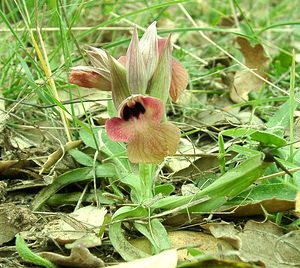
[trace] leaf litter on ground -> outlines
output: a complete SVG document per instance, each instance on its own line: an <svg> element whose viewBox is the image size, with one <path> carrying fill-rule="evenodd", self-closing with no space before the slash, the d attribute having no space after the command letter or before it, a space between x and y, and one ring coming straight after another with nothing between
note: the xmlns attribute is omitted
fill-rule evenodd
<svg viewBox="0 0 300 268"><path fill-rule="evenodd" d="M255 181L260 173L251 178L251 172L262 171L263 161L255 162L254 158L261 151L262 145L269 148L288 168L295 168L299 163L296 152L293 160L289 159L287 150L290 133L289 124L292 103L287 97L283 98L273 89L267 88L261 80L247 70L236 71L229 95L220 78L222 72L227 70L232 62L218 63L218 58L224 57L197 34L199 29L192 29L183 14L178 12L177 5L167 6L161 14L158 9L143 13L143 19L151 21L152 12L163 19L159 22L162 27L173 29L182 26L173 36L184 49L175 51L177 57L183 59L191 74L191 96L169 108L171 117L183 129L182 146L175 156L168 158L157 177L157 195L146 209L155 209L154 216L161 214L158 221L151 222L142 210L126 214L119 221L122 238L124 242L143 240L141 234L154 243L166 245L168 240L156 241L163 232L161 227L171 225L168 231L170 242L179 251L171 250L158 253L156 248L142 249L149 254L159 254L116 267L151 267L161 265L168 267L266 267L294 267L299 265L298 253L299 237L299 173L294 173L293 178L280 175L261 181ZM77 39L80 45L87 43L100 45L112 41L121 42L111 46L111 50L124 51L122 43L127 32L109 31L86 35L83 40L79 32L66 33L63 26L60 32L42 32L48 50L56 49L51 56L51 64L55 70L53 76L59 89L60 100L65 107L76 137L82 139L84 144L64 155L56 150L67 143L57 111L58 102L46 93L49 89L43 74L32 57L35 53L31 46L26 46L15 31L15 25L23 23L17 7L12 4L2 16L13 26L11 30L15 37L10 39L8 43L17 42L4 57L1 82L5 87L1 94L6 100L1 99L1 148L0 171L5 180L0 189L0 199L2 203L0 236L3 252L13 245L14 234L21 233L35 251L46 251L43 256L59 265L101 267L104 261L113 264L122 260L111 248L106 255L106 242L110 237L105 227L109 226L109 219L104 219L104 238L97 236L102 220L97 223L97 230L91 230L93 237L82 237L88 228L72 219L73 208L98 203L107 207L109 216L123 204L133 206L139 198L140 187L135 176L124 178L110 161L119 158L122 165L130 169L123 145L109 142L103 131L83 124L77 117L85 123L100 125L108 118L106 110L112 108L100 99L100 105L80 97L104 99L108 96L72 87L73 98L65 89L69 87L64 76L67 68L82 57L66 36ZM284 50L272 60L276 49L266 56L270 49L263 42L274 36L274 43L289 35L271 31L269 37L262 36L254 46L247 16L254 16L250 23L256 26L264 25L262 11L254 8L245 15L223 16L219 11L220 5L230 14L233 10L220 2L211 10L212 2L193 2L183 4L192 16L199 19L199 14L204 15L197 23L208 30L207 35L224 45L225 49L231 53L236 51L228 45L235 40L229 32L220 32L223 28L207 29L212 25L223 27L224 18L240 28L247 38L241 37L236 38L247 67L268 80L267 69L282 88L288 88L289 76L287 72L292 60L284 67ZM224 134L224 169L232 181L221 180L218 137L219 133ZM46 1L46 8L62 16L52 23L68 24L61 12L63 7L58 3ZM98 24L99 9L86 5L84 9L92 26ZM121 14L144 9L143 3L121 5L116 4ZM246 218L256 216L263 222L262 215L280 223L282 227L275 227L269 223L256 223L246 222ZM71 6L66 13L76 23L86 25L87 16L79 16ZM217 238L199 231L206 223L221 227L210 227L221 232ZM57 254L58 250L51 243L51 239L70 243L64 250L66 254ZM251 158L256 168L245 173L237 168ZM110 11L119 11L107 3L103 3L103 13L110 24ZM139 17L128 17L121 24L127 26L127 22L146 25ZM189 203L200 196L201 191L211 194L190 208ZM269 163L265 174L272 175L280 171L273 163ZM52 158L53 169L38 174L45 163ZM18 102L33 88L38 97ZM204 68L196 58L204 57L205 61L217 63ZM52 225L58 236L48 239L50 233L47 228ZM248 130L238 137L231 132L240 128ZM50 110L38 108L41 102L54 107ZM178 225L182 228L189 228L190 231L169 231ZM63 230L59 232L54 223L58 219ZM259 91L262 96L252 99L251 93ZM280 5L276 10L270 7L275 16L280 15ZM208 253L204 251L211 243L215 249ZM75 236L71 239L62 237L66 232ZM72 104L74 96L84 103ZM32 204L31 209L40 212L33 215L27 204ZM132 225L138 226L139 234L133 231ZM121 18L111 20L118 26ZM240 12L247 8L242 2ZM64 51L63 60L60 51L60 45ZM137 221L129 219L134 216L139 217ZM291 8L294 3L289 3L285 8ZM48 15L46 11L45 20L46 27ZM295 140L299 136L295 128ZM240 260L228 260L239 256ZM240 8L235 2L234 10ZM234 222L224 223L220 219ZM17 102L10 102L13 97ZM62 161L56 162L63 155ZM78 126L82 128L77 134Z"/></svg>

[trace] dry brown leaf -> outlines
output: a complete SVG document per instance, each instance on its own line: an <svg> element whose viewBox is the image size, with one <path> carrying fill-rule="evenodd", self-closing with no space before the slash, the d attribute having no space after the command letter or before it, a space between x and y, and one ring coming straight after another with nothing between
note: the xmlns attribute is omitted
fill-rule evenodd
<svg viewBox="0 0 300 268"><path fill-rule="evenodd" d="M177 171L173 174L171 178L175 178L173 179L186 177L190 178L195 177L202 174L202 175L206 172L211 172L210 170L218 166L219 162L218 157L217 155L204 155L202 156L191 163L190 164L190 161L188 166Z"/></svg>
<svg viewBox="0 0 300 268"><path fill-rule="evenodd" d="M276 257L279 262L287 264L298 267L300 266L300 230L294 230L280 237L276 243L276 253Z"/></svg>
<svg viewBox="0 0 300 268"><path fill-rule="evenodd" d="M259 91L264 83L262 80L253 74L248 70L244 70L242 71L237 71L235 75L232 83L230 89L230 97L234 103L237 103L249 100L248 99L248 94L252 91ZM259 75L265 78L267 78L265 71L267 67L268 63L268 59L265 55L264 49L261 44L256 44L253 48L248 40L242 37L238 37L237 41L240 47L240 50L244 57L245 61L245 65L250 69L254 71Z"/></svg>
<svg viewBox="0 0 300 268"><path fill-rule="evenodd" d="M88 206L81 208L65 217L61 219L57 219L50 222L44 227L43 233L48 236L52 239L61 244L65 244L74 242L76 240L80 240L75 243L72 246L76 247L78 245L85 245L85 247L92 247L96 246L101 245L101 237L98 237L97 235L102 224L103 224L104 218L107 212L105 208L99 208L92 206Z"/></svg>
<svg viewBox="0 0 300 268"><path fill-rule="evenodd" d="M50 261L55 264L68 267L72 267L93 268L97 268L104 267L104 262L99 258L90 253L88 249L86 248L73 248L72 247L70 256L64 256L60 254L49 252L43 252L39 253L40 256Z"/></svg>
<svg viewBox="0 0 300 268"><path fill-rule="evenodd" d="M232 15L230 16L223 16L218 24L219 26L226 27L231 27L235 26L235 19ZM236 14L236 18L238 22L242 21L243 20L243 16L240 14Z"/></svg>
<svg viewBox="0 0 300 268"><path fill-rule="evenodd" d="M247 216L260 215L264 215L265 211L264 213L263 207L268 213L272 213L286 211L293 209L295 206L295 202L290 200L284 200L276 198L271 198L273 199L267 199L257 202L251 203L244 205L239 205L224 209L222 209L222 212L231 212L230 216L242 217Z"/></svg>
<svg viewBox="0 0 300 268"><path fill-rule="evenodd" d="M172 249L170 250L164 251L156 255L149 257L140 259L125 263L117 264L119 265L109 266L112 268L151 268L155 267L156 268L175 268L177 264L177 253L176 249Z"/></svg>
<svg viewBox="0 0 300 268"><path fill-rule="evenodd" d="M206 217L203 215L199 215L183 213L179 213L181 214L175 214L167 217L164 221L164 225L169 226L176 227L192 225L202 223Z"/></svg>
<svg viewBox="0 0 300 268"><path fill-rule="evenodd" d="M4 161L0 161L0 173L4 172L2 171L7 171L8 168L9 170L9 168L14 166L20 162L17 160L2 160Z"/></svg>
<svg viewBox="0 0 300 268"><path fill-rule="evenodd" d="M0 205L0 245L13 239L17 233L23 230L29 229L37 220L37 219L28 208L17 206L11 203L7 203Z"/></svg>
<svg viewBox="0 0 300 268"><path fill-rule="evenodd" d="M209 229L214 236L230 243L238 249L238 255L242 261L251 262L263 262L267 267L286 268L300 264L299 244L300 238L300 232L284 234L284 230L279 226L271 222L264 222L262 223L249 220L246 224L243 230L239 230L232 224L217 224L211 223L204 226Z"/></svg>
<svg viewBox="0 0 300 268"><path fill-rule="evenodd" d="M220 251L226 251L234 249L230 244L225 241L219 240L211 235L200 232L188 231L174 231L172 232L168 232L169 239L171 243L172 247L177 248L189 247L193 247L201 251L205 252L209 255L219 256ZM132 244L137 247L147 252L151 253L150 244L148 240L144 238L133 240ZM178 251L178 260L182 261L190 259L192 257L188 253L187 248L182 250Z"/></svg>
<svg viewBox="0 0 300 268"><path fill-rule="evenodd" d="M241 240L238 236L238 230L235 229L234 225L224 222L220 222L222 223L211 224L207 224L206 226L215 238L221 239L231 244L234 248L239 249L241 246Z"/></svg>

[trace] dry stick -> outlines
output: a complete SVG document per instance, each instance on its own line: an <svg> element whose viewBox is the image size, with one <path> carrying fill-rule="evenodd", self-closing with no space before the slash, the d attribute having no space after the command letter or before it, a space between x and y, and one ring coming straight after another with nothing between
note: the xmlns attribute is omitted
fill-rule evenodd
<svg viewBox="0 0 300 268"><path fill-rule="evenodd" d="M193 54L186 50L175 44L172 44L174 48L182 50L183 52L195 59L206 65L208 64L208 62ZM133 26L135 26L139 29L143 31L147 30L145 28L134 23L127 19L123 18L123 19L120 20L123 21ZM113 12L111 12L109 13L116 17L120 17L121 16Z"/></svg>
<svg viewBox="0 0 300 268"><path fill-rule="evenodd" d="M287 174L286 171L282 171L280 172L279 172L272 174L260 177L257 181L265 180L274 178L280 176L286 175ZM295 167L297 168L289 169L288 172L290 172L292 174L298 171L300 171L300 167Z"/></svg>
<svg viewBox="0 0 300 268"><path fill-rule="evenodd" d="M254 75L269 85L277 89L283 93L287 95L289 95L289 93L285 90L281 88L274 84L255 72L255 71L247 67L247 66L237 59L232 55L216 43L201 31L198 31L202 38L203 38L221 51L230 58L236 62L247 70ZM199 27L197 24L184 7L181 3L177 4L184 14L193 25L195 27ZM297 98L294 99L299 103L300 103L300 100Z"/></svg>

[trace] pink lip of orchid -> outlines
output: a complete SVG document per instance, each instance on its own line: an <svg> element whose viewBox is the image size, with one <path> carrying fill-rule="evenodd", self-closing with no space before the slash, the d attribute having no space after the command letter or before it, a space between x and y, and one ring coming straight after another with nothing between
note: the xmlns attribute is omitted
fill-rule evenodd
<svg viewBox="0 0 300 268"><path fill-rule="evenodd" d="M134 163L160 163L167 156L175 153L180 137L180 131L175 125L164 121L164 107L170 94L173 101L176 101L187 85L188 81L188 76L186 71L182 65L171 57L172 51L170 37L167 39L157 39L156 24L154 21L148 28L140 40L138 39L137 30L134 29L132 39L128 48L126 56L122 56L117 60L101 49L90 47L87 53L94 67L77 67L73 69L69 77L69 82L86 87L93 87L103 90L112 90L112 98L117 109L118 107L119 117L110 118L106 123L106 130L108 135L113 141L124 142L128 143L127 149L129 160Z"/></svg>
<svg viewBox="0 0 300 268"><path fill-rule="evenodd" d="M106 123L106 130L109 137L115 141L128 143L127 149L129 160L133 163L161 163L166 156L175 154L180 137L180 131L176 126L168 122L161 122L164 115L164 104L157 98L139 95L128 97L120 106L119 117L110 118Z"/></svg>

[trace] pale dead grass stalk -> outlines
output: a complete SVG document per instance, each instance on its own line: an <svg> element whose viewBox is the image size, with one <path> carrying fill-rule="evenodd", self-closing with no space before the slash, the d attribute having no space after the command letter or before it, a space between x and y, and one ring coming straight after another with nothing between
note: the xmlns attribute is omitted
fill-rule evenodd
<svg viewBox="0 0 300 268"><path fill-rule="evenodd" d="M23 17L25 25L29 32L33 45L35 49L45 75L50 87L53 97L59 101L60 101L59 97L55 83L54 78L53 79L51 68L48 60L47 53L41 33L37 23L36 27L36 31L41 45L41 50L34 36L32 29L29 27L30 23L30 16L29 16L25 1L23 0L23 4L25 12L25 16L21 13ZM60 107L58 107L64 128L68 141L71 141L72 139L70 131L68 124L68 121L64 110ZM15 0L15 4L19 7L20 12L21 10L17 2Z"/></svg>

